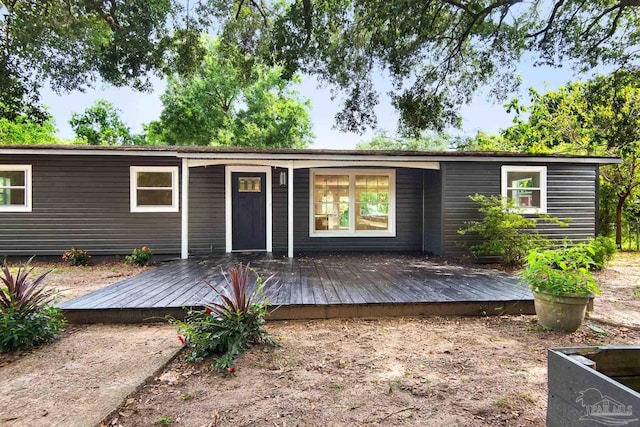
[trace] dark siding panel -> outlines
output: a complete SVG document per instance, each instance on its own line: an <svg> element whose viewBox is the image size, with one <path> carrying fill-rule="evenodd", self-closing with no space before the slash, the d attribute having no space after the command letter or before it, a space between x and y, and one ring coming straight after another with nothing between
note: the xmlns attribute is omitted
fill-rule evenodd
<svg viewBox="0 0 640 427"><path fill-rule="evenodd" d="M286 169L276 168L272 168L272 224L272 248L273 252L286 252L288 247L288 205L287 201L288 195L288 191L287 187L280 187L280 171L287 173Z"/></svg>
<svg viewBox="0 0 640 427"><path fill-rule="evenodd" d="M441 236L442 222L442 201L442 188L441 171L431 170L426 170L424 173L424 250L438 255L442 254Z"/></svg>
<svg viewBox="0 0 640 427"><path fill-rule="evenodd" d="M189 251L193 254L198 254L214 252L225 252L225 169L223 165L211 166L190 168L189 215Z"/></svg>
<svg viewBox="0 0 640 427"><path fill-rule="evenodd" d="M422 171L409 169L396 169L396 237L348 238L339 238L309 237L309 169L295 170L294 201L294 245L295 251L403 251L422 250Z"/></svg>
<svg viewBox="0 0 640 427"><path fill-rule="evenodd" d="M547 210L550 215L560 218L571 217L568 228L540 220L538 229L544 234L552 238L562 239L567 237L574 241L583 241L595 235L596 201L596 166L579 164L547 164ZM456 231L463 227L465 221L481 219L475 204L468 199L470 194L500 195L501 187L500 179L502 163L450 162L443 166L444 185L443 252L445 256L462 256L467 252L457 243L464 240L471 245L479 239L469 236L459 236Z"/></svg>
<svg viewBox="0 0 640 427"><path fill-rule="evenodd" d="M133 248L148 245L158 254L178 254L180 250L180 213L130 213L130 166L180 166L180 160L151 157L97 156L54 156L34 155L30 156L0 156L0 164L32 164L33 191L33 211L29 213L0 213L0 255L58 255L73 246L87 250L94 255L130 253Z"/></svg>

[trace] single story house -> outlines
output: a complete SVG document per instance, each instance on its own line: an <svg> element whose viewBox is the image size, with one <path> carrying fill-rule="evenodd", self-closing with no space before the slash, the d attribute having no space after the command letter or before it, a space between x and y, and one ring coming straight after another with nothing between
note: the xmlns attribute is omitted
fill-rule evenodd
<svg viewBox="0 0 640 427"><path fill-rule="evenodd" d="M285 253L290 257L304 251L422 251L449 257L462 256L461 239L470 238L456 233L466 221L478 218L477 206L467 197L472 194L499 195L512 198L529 213L544 213L571 220L567 228L546 222L539 225L544 234L583 242L597 233L598 167L617 160L611 158L483 152L416 152L271 149L226 147L76 146L0 146L0 255L59 255L73 246L97 255L128 254L134 247L149 246L156 254L188 256L215 252L260 251Z"/></svg>

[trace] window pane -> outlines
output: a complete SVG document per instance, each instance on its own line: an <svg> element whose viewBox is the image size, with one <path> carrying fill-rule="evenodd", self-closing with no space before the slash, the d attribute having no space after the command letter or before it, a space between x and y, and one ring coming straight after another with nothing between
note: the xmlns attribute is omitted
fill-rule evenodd
<svg viewBox="0 0 640 427"><path fill-rule="evenodd" d="M238 192L261 192L261 177L239 177L238 186Z"/></svg>
<svg viewBox="0 0 640 427"><path fill-rule="evenodd" d="M327 231L334 230L349 230L349 175L316 175L314 183L314 217L315 230L323 230Z"/></svg>
<svg viewBox="0 0 640 427"><path fill-rule="evenodd" d="M539 190L514 189L509 191L510 198L515 201L516 205L523 208L541 208L540 198L541 200L541 191Z"/></svg>
<svg viewBox="0 0 640 427"><path fill-rule="evenodd" d="M25 189L6 189L0 189L0 205L7 206L25 206Z"/></svg>
<svg viewBox="0 0 640 427"><path fill-rule="evenodd" d="M138 206L172 206L172 190L143 190L137 189L137 202Z"/></svg>
<svg viewBox="0 0 640 427"><path fill-rule="evenodd" d="M138 172L138 187L172 187L172 172Z"/></svg>
<svg viewBox="0 0 640 427"><path fill-rule="evenodd" d="M507 184L509 188L540 188L540 173L535 171L530 172L512 171L508 171L507 174Z"/></svg>
<svg viewBox="0 0 640 427"><path fill-rule="evenodd" d="M356 222L355 226L356 230L376 230L383 231L388 230L389 226L388 216L389 188L389 177L385 175L364 175L362 176L356 176Z"/></svg>
<svg viewBox="0 0 640 427"><path fill-rule="evenodd" d="M0 171L0 186L25 186L25 171Z"/></svg>

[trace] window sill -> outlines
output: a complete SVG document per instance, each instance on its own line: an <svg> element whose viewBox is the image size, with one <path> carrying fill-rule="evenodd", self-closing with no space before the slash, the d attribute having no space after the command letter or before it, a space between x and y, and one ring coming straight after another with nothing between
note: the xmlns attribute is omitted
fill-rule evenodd
<svg viewBox="0 0 640 427"><path fill-rule="evenodd" d="M4 206L0 207L0 213L25 213L32 212L32 211L31 207L21 206Z"/></svg>
<svg viewBox="0 0 640 427"><path fill-rule="evenodd" d="M363 238L386 237L396 237L396 233L389 231L372 231L370 232L313 232L309 233L309 237L314 238L330 238L334 237L347 238Z"/></svg>
<svg viewBox="0 0 640 427"><path fill-rule="evenodd" d="M179 208L177 207L135 207L131 209L131 213L175 213L179 212Z"/></svg>

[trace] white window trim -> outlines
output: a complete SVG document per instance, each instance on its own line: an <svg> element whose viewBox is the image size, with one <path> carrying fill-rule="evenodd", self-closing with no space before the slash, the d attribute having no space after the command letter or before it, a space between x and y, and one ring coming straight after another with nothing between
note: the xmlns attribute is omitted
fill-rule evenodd
<svg viewBox="0 0 640 427"><path fill-rule="evenodd" d="M7 171L21 171L25 173L25 186L12 186L10 187L18 189L25 188L25 204L21 205L0 205L0 212L32 212L32 165L18 165L12 164L10 165L0 165L0 170Z"/></svg>
<svg viewBox="0 0 640 427"><path fill-rule="evenodd" d="M158 213L171 212L179 212L179 168L175 166L130 166L130 211L134 213L145 213L154 212ZM165 206L138 206L137 199L137 178L139 172L166 172L171 173L172 179L172 204Z"/></svg>
<svg viewBox="0 0 640 427"><path fill-rule="evenodd" d="M504 200L508 200L509 194L507 176L508 172L538 172L540 175L540 208L519 208L522 213L538 214L539 213L547 213L547 166L531 166L509 165L503 165L501 169L501 194ZM539 188L533 188L536 190Z"/></svg>
<svg viewBox="0 0 640 427"><path fill-rule="evenodd" d="M309 237L396 237L396 188L395 181L396 173L395 169L323 169L310 169L309 184ZM314 183L316 175L349 175L349 230L339 231L316 231L314 218L315 214L314 207ZM385 231L369 230L355 230L355 175L387 175L389 178L389 214L388 218L389 224L389 229Z"/></svg>

